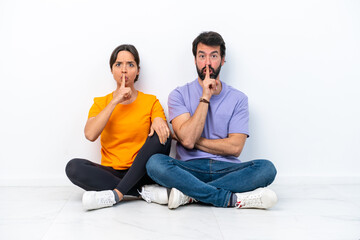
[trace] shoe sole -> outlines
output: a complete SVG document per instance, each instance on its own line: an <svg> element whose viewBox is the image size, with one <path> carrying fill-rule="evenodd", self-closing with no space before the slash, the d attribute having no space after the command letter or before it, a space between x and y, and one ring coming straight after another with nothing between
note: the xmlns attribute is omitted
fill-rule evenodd
<svg viewBox="0 0 360 240"><path fill-rule="evenodd" d="M168 208L171 209L175 209L179 207L180 205L180 204L175 202L175 199L179 199L179 191L177 189L173 188L172 187L170 194L168 204Z"/></svg>

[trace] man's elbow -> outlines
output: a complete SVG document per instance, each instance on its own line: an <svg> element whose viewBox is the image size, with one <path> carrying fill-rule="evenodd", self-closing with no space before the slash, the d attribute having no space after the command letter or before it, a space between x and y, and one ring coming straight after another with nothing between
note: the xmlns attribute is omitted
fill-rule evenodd
<svg viewBox="0 0 360 240"><path fill-rule="evenodd" d="M241 153L243 148L241 147L234 147L234 151L233 154L235 157L239 157Z"/></svg>
<svg viewBox="0 0 360 240"><path fill-rule="evenodd" d="M189 139L185 139L180 141L183 147L187 148L188 149L193 149L195 146L195 142L193 140Z"/></svg>

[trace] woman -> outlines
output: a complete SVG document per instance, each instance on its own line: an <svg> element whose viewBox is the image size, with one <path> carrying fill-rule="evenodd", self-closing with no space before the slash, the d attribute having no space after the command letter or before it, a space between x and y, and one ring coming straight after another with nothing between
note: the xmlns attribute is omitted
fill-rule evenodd
<svg viewBox="0 0 360 240"><path fill-rule="evenodd" d="M125 195L139 196L139 189L143 188L143 192L156 189L156 185L144 189L143 185L155 183L147 176L145 166L148 159L155 153L169 154L171 142L170 131L167 124L163 109L156 97L136 90L134 84L138 79L140 68L140 60L139 55L135 47L131 45L120 45L113 52L110 58L110 68L117 85L115 91L103 97L95 98L89 113L85 128L85 137L91 141L95 141L101 134L101 165L84 159L73 159L66 165L66 173L69 179L76 185L86 190L82 199L84 209L88 210L112 206L122 200ZM161 191L142 197L150 201L166 204L167 199L167 193L165 188L158 187Z"/></svg>

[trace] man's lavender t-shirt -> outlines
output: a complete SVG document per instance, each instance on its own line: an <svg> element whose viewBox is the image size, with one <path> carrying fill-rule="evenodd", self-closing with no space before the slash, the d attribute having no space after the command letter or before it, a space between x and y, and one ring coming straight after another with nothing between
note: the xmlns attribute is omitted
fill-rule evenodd
<svg viewBox="0 0 360 240"><path fill-rule="evenodd" d="M221 81L222 86L222 90L219 95L213 95L210 100L209 108L203 132L200 136L209 139L220 139L227 138L229 133L242 133L249 136L248 123L249 119L248 104L248 100L246 95L240 91L233 88ZM202 95L202 88L196 78L194 81L177 88L171 92L168 98L168 109L170 122L178 116L185 113L189 113L192 117L199 103L199 100ZM207 158L220 161L240 163L240 160L233 156L226 156L216 155L196 149L186 149L178 142L176 146L176 158L185 161L193 159Z"/></svg>

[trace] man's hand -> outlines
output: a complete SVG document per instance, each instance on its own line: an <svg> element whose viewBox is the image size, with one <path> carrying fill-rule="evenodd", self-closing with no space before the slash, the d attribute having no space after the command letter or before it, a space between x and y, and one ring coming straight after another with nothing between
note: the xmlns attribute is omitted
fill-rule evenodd
<svg viewBox="0 0 360 240"><path fill-rule="evenodd" d="M167 140L170 135L170 130L166 122L160 117L156 117L153 121L151 126L150 128L150 132L148 136L152 136L155 130L159 138L161 144L165 144Z"/></svg>
<svg viewBox="0 0 360 240"><path fill-rule="evenodd" d="M125 87L125 73L122 77L122 79L120 87L115 90L113 95L113 99L116 103L117 104L125 101L130 99L132 95L132 91L131 88L127 87Z"/></svg>
<svg viewBox="0 0 360 240"><path fill-rule="evenodd" d="M214 79L210 78L210 74L209 65L206 65L206 73L205 77L203 81L203 89L202 98L206 99L206 100L210 101L210 100L212 96L216 91L217 90L217 86L220 84L219 81Z"/></svg>

